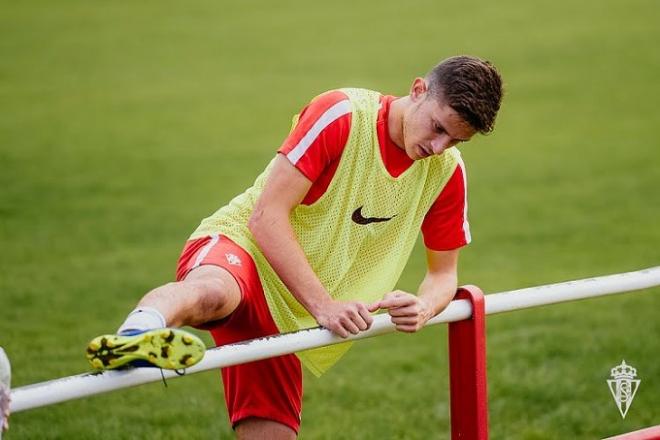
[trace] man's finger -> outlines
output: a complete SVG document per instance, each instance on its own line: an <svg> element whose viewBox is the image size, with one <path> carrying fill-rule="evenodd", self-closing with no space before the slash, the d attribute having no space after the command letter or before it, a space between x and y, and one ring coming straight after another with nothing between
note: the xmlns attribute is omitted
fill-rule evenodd
<svg viewBox="0 0 660 440"><path fill-rule="evenodd" d="M395 292L394 291L386 293L383 297L384 301L386 299L390 299L398 297L400 294L399 292Z"/></svg>
<svg viewBox="0 0 660 440"><path fill-rule="evenodd" d="M351 322L356 325L359 331L363 331L368 329L369 325L365 319L363 315L370 316L364 304L358 302L353 305L355 306L347 310L347 315Z"/></svg>
<svg viewBox="0 0 660 440"><path fill-rule="evenodd" d="M332 327L327 327L328 330L342 338L346 338L348 335L348 333L342 326L338 325L331 328Z"/></svg>
<svg viewBox="0 0 660 440"><path fill-rule="evenodd" d="M361 316L353 320L353 322L358 328L361 331L367 330L369 327L369 325Z"/></svg>
<svg viewBox="0 0 660 440"><path fill-rule="evenodd" d="M372 303L367 306L368 311L372 313L376 311L381 308L380 306L380 302L382 301L377 301L373 303Z"/></svg>
<svg viewBox="0 0 660 440"><path fill-rule="evenodd" d="M397 307L388 309L388 313L392 316L418 316L420 309L415 305L410 305L402 307Z"/></svg>
<svg viewBox="0 0 660 440"><path fill-rule="evenodd" d="M336 322L328 322L326 325L322 324L322 327L341 337L342 338L346 338L348 335L348 333L343 327L339 321L334 321Z"/></svg>
<svg viewBox="0 0 660 440"><path fill-rule="evenodd" d="M360 330L356 324L349 318L344 318L340 320L340 321L343 328L352 334L357 334L361 331Z"/></svg>
<svg viewBox="0 0 660 440"><path fill-rule="evenodd" d="M417 331L418 329L416 325L397 325L396 328L397 332L398 331L409 333L413 333Z"/></svg>
<svg viewBox="0 0 660 440"><path fill-rule="evenodd" d="M362 319L366 325L366 328L362 329L363 330L370 328L373 321L373 317L371 316L370 311L367 307L363 306L358 308L358 311Z"/></svg>
<svg viewBox="0 0 660 440"><path fill-rule="evenodd" d="M416 300L416 297L409 295L405 295L403 296L398 296L381 300L379 305L381 309L389 309L397 307L403 307L409 305L414 304Z"/></svg>
<svg viewBox="0 0 660 440"><path fill-rule="evenodd" d="M391 322L397 325L414 325L418 323L418 319L416 317L406 316L404 317L393 317L391 318Z"/></svg>

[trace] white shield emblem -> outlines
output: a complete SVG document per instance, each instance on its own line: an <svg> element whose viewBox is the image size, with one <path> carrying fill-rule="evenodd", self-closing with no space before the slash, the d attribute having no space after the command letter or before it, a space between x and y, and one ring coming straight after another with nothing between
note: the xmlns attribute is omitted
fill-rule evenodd
<svg viewBox="0 0 660 440"><path fill-rule="evenodd" d="M636 369L626 364L624 359L621 364L611 369L611 375L612 379L607 380L607 383L617 406L624 419L632 403L641 380L633 378L637 375Z"/></svg>

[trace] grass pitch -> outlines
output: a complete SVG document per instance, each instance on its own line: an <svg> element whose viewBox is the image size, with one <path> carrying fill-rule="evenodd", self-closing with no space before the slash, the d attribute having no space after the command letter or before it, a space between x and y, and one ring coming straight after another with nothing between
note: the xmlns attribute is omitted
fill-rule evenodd
<svg viewBox="0 0 660 440"><path fill-rule="evenodd" d="M463 52L492 59L505 77L507 93L495 134L461 147L468 167L473 243L461 255L461 280L491 292L654 266L660 261L659 141L660 61L658 54L660 7L653 0L605 1L398 2L264 3L170 2L4 2L0 9L0 343L13 361L15 387L88 370L83 349L92 336L114 330L144 291L172 279L176 260L184 241L200 220L252 183L287 134L291 116L320 91L345 86L362 86L402 96L415 76L425 73L437 60ZM491 439L595 439L660 423L659 294L657 290L492 316L487 322ZM358 343L342 362L319 381L307 375L301 439L423 439L448 437L446 329L438 326L414 335L392 335ZM55 438L230 438L218 374L211 372L171 382L168 388L155 384L14 415L8 439ZM604 380L622 359L636 367L642 382L626 419L622 420ZM423 253L418 249L399 286L414 291L423 271Z"/></svg>

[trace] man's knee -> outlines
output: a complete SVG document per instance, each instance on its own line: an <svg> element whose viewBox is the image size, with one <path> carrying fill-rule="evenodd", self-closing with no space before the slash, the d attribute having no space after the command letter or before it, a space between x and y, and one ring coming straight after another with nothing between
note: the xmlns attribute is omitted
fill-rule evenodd
<svg viewBox="0 0 660 440"><path fill-rule="evenodd" d="M179 282L180 284L194 302L193 307L196 312L196 323L205 322L211 320L222 319L231 313L239 305L241 298L240 287L232 275L226 270L217 266L205 265L195 269L189 273L184 280Z"/></svg>

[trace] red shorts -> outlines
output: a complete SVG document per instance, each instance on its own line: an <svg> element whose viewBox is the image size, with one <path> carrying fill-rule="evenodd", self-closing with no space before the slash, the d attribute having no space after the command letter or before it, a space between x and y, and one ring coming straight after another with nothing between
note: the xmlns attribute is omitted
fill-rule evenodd
<svg viewBox="0 0 660 440"><path fill-rule="evenodd" d="M224 319L207 324L204 328L209 330L218 346L279 333L268 308L256 267L250 255L242 248L225 236L216 235L188 241L183 250L177 266L177 281L183 280L189 272L200 265L216 265L228 271L236 280L240 288L242 296L241 301L233 313ZM302 394L302 374L300 360L293 354L291 354L221 369L225 396L229 417L233 426L242 420L251 417L273 420L288 426L297 433L300 425Z"/></svg>

